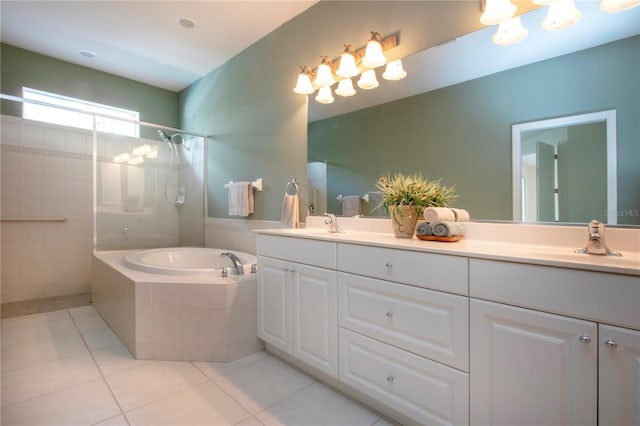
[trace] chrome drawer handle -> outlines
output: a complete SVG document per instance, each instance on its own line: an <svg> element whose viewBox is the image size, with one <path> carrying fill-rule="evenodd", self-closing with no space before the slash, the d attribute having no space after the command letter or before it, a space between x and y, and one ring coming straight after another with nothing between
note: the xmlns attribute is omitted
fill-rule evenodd
<svg viewBox="0 0 640 426"><path fill-rule="evenodd" d="M390 268L394 265L390 262L387 262L385 265L386 267Z"/></svg>
<svg viewBox="0 0 640 426"><path fill-rule="evenodd" d="M393 316L393 312L389 311L390 312L386 312L386 316L390 318Z"/></svg>
<svg viewBox="0 0 640 426"><path fill-rule="evenodd" d="M392 376L388 376L387 379L388 382L390 383L394 381L394 377Z"/></svg>
<svg viewBox="0 0 640 426"><path fill-rule="evenodd" d="M606 346L609 348L617 348L618 346L617 342L611 339L609 339L605 341L604 344Z"/></svg>
<svg viewBox="0 0 640 426"><path fill-rule="evenodd" d="M283 270L286 272L289 272L291 270L287 267L286 266Z"/></svg>
<svg viewBox="0 0 640 426"><path fill-rule="evenodd" d="M591 338L589 336L585 335L580 335L578 339L581 343L589 343L591 342Z"/></svg>

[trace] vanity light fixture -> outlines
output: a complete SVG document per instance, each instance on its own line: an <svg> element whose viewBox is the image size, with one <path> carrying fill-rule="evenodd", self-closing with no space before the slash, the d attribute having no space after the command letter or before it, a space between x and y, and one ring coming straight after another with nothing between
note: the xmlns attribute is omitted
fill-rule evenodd
<svg viewBox="0 0 640 426"><path fill-rule="evenodd" d="M375 68L384 65L387 61L387 60L383 53L381 35L377 32L371 31L371 37L367 44L366 48L365 55L362 60L363 67L371 68Z"/></svg>
<svg viewBox="0 0 640 426"><path fill-rule="evenodd" d="M318 92L317 96L315 98L316 101L320 103L327 104L333 103L335 99L332 95L331 88L328 86L324 87L321 87Z"/></svg>
<svg viewBox="0 0 640 426"><path fill-rule="evenodd" d="M313 86L311 81L312 77L312 73L311 69L307 66L301 66L301 71L298 77L296 87L293 89L295 93L307 95L313 93L315 90Z"/></svg>
<svg viewBox="0 0 640 426"><path fill-rule="evenodd" d="M316 77L314 83L321 88L328 87L332 85L336 82L332 74L332 63L328 56L323 56L320 64L318 67Z"/></svg>
<svg viewBox="0 0 640 426"><path fill-rule="evenodd" d="M627 10L640 5L640 0L600 0L600 9L605 12L612 13L617 13L622 11Z"/></svg>
<svg viewBox="0 0 640 426"><path fill-rule="evenodd" d="M356 90L353 87L352 81L351 78L345 78L338 83L338 87L335 91L336 94L341 96L343 97L347 97L352 96L356 94Z"/></svg>
<svg viewBox="0 0 640 426"><path fill-rule="evenodd" d="M361 74L360 78L357 83L358 86L363 89L368 90L376 88L379 86L374 69L370 69L365 71Z"/></svg>
<svg viewBox="0 0 640 426"><path fill-rule="evenodd" d="M543 28L550 31L556 31L565 29L570 27L577 23L582 18L582 13L576 8L574 0L556 0L548 6L548 12L542 23Z"/></svg>
<svg viewBox="0 0 640 426"><path fill-rule="evenodd" d="M352 46L349 43L344 45L345 48L343 53L341 54L339 66L336 72L339 77L347 78L356 76L361 73L356 64L355 53Z"/></svg>
<svg viewBox="0 0 640 426"><path fill-rule="evenodd" d="M525 39L528 35L528 31L522 24L520 17L517 16L499 24L497 32L493 37L493 42L498 45L507 46L517 43Z"/></svg>
<svg viewBox="0 0 640 426"><path fill-rule="evenodd" d="M406 77L407 75L406 71L404 71L401 60L396 60L387 63L386 68L382 76L386 80L398 81Z"/></svg>

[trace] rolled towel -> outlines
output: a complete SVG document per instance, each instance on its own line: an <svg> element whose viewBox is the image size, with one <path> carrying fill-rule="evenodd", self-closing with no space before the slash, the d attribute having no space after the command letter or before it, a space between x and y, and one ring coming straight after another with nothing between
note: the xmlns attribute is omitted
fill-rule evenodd
<svg viewBox="0 0 640 426"><path fill-rule="evenodd" d="M464 233L464 229L462 224L458 222L446 221L441 221L431 225L433 234L435 236L445 237L462 236Z"/></svg>
<svg viewBox="0 0 640 426"><path fill-rule="evenodd" d="M440 207L427 207L424 212L424 219L429 223L433 223L443 221L449 221L454 222L456 219L454 212L450 208Z"/></svg>
<svg viewBox="0 0 640 426"><path fill-rule="evenodd" d="M470 215L468 211L464 209L455 208L451 208L454 214L456 219L455 220L456 222L469 221L470 219Z"/></svg>
<svg viewBox="0 0 640 426"><path fill-rule="evenodd" d="M432 230L432 228L430 224L426 222L422 222L417 225L416 230L416 235L421 236L429 236L433 235Z"/></svg>

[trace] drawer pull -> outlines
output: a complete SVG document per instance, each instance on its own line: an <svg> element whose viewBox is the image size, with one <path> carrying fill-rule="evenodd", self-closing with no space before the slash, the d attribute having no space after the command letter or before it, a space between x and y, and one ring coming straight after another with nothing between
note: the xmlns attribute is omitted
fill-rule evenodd
<svg viewBox="0 0 640 426"><path fill-rule="evenodd" d="M388 382L390 383L394 381L394 377L392 376L388 376L387 379Z"/></svg>
<svg viewBox="0 0 640 426"><path fill-rule="evenodd" d="M295 268L291 268L290 271L291 273L295 273L296 271L296 269Z"/></svg>
<svg viewBox="0 0 640 426"><path fill-rule="evenodd" d="M591 338L589 336L585 335L580 335L578 339L581 343L589 343L591 342Z"/></svg>
<svg viewBox="0 0 640 426"><path fill-rule="evenodd" d="M604 343L605 346L609 348L617 348L618 346L617 342L611 339L607 339Z"/></svg>
<svg viewBox="0 0 640 426"><path fill-rule="evenodd" d="M386 316L390 318L393 316L393 312L389 311L387 313L386 311Z"/></svg>
<svg viewBox="0 0 640 426"><path fill-rule="evenodd" d="M286 267L282 269L286 272L289 272L291 270L287 267Z"/></svg>
<svg viewBox="0 0 640 426"><path fill-rule="evenodd" d="M385 265L386 267L390 268L394 265L390 262L387 262Z"/></svg>

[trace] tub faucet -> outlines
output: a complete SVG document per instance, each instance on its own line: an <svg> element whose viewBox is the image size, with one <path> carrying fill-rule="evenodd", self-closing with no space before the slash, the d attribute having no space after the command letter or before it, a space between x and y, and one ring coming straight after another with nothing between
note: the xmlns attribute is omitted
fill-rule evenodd
<svg viewBox="0 0 640 426"><path fill-rule="evenodd" d="M233 253L229 252L224 252L219 255L228 257L232 262L236 275L244 275L244 269L243 265L238 256Z"/></svg>
<svg viewBox="0 0 640 426"><path fill-rule="evenodd" d="M588 233L589 237L587 245L585 248L575 250L576 253L582 253L599 255L622 256L621 253L608 249L604 240L604 234L605 228L604 224L596 220L591 220L588 225Z"/></svg>
<svg viewBox="0 0 640 426"><path fill-rule="evenodd" d="M332 233L339 233L344 232L339 225L338 226L337 220L335 215L330 213L326 213L323 215L327 217L327 219L323 222L329 226L329 232Z"/></svg>

